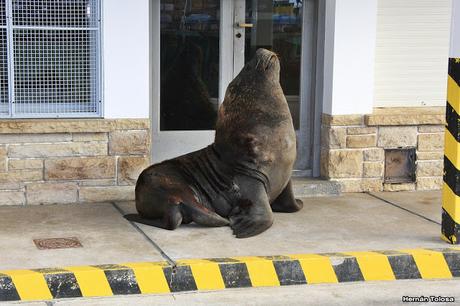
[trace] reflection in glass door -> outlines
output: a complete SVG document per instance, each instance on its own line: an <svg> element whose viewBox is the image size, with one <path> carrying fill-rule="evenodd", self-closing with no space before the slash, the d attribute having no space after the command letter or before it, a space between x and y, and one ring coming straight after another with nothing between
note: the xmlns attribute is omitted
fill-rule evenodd
<svg viewBox="0 0 460 306"><path fill-rule="evenodd" d="M161 77L160 131L185 130L213 130L217 117L219 78L219 45L220 11L220 0L162 0L160 8L161 12L161 53L160 61L161 65L160 72Z"/></svg>

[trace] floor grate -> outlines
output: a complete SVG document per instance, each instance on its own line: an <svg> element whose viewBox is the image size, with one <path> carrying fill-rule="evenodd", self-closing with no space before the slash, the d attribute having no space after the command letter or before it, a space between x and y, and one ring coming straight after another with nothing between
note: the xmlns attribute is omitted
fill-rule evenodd
<svg viewBox="0 0 460 306"><path fill-rule="evenodd" d="M66 238L55 238L39 239L35 239L33 240L36 246L39 250L55 249L74 248L78 248L83 247L83 246L79 240L75 237L70 237Z"/></svg>

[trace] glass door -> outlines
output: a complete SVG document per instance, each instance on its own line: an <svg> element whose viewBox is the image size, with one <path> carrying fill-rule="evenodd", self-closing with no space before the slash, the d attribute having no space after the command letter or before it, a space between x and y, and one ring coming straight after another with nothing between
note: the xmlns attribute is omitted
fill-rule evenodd
<svg viewBox="0 0 460 306"><path fill-rule="evenodd" d="M224 38L231 42L233 33L225 33L232 30L230 21L233 9L230 1L224 0L157 0L151 2L151 23L152 97L152 161L157 162L202 148L214 141L214 129L219 105L223 98L225 89L233 74L231 45Z"/></svg>
<svg viewBox="0 0 460 306"><path fill-rule="evenodd" d="M311 174L311 146L310 109L313 93L312 86L315 19L315 0L156 0L151 2L151 19L152 105L151 111L152 127L152 161L157 162L202 148L213 142L215 122L219 105L223 100L228 83L237 75L244 65L260 47L270 49L277 53L281 62L281 83L291 111L297 135L298 151L295 174L306 176Z"/></svg>
<svg viewBox="0 0 460 306"><path fill-rule="evenodd" d="M310 129L308 111L313 99L312 80L314 69L313 60L315 24L315 4L313 0L236 0L235 9L235 21L236 31L234 40L235 50L235 71L240 71L244 64L252 58L258 48L264 48L269 49L277 53L281 64L280 81L290 109L297 136L297 159L294 173L303 176L310 175L311 162Z"/></svg>

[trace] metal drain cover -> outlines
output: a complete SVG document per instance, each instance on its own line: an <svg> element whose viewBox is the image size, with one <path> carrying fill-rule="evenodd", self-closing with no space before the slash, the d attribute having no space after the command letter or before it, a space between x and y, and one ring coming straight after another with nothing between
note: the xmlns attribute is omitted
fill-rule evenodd
<svg viewBox="0 0 460 306"><path fill-rule="evenodd" d="M76 248L83 247L80 241L75 237L70 237L66 238L55 238L39 239L35 239L33 240L37 248L41 250L52 249Z"/></svg>

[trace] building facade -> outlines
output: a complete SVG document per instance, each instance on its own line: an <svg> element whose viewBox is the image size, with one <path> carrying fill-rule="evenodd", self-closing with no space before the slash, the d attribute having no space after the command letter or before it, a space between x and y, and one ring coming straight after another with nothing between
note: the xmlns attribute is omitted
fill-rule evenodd
<svg viewBox="0 0 460 306"><path fill-rule="evenodd" d="M343 192L440 189L442 182L444 122L450 31L453 1L406 0L233 0L134 0L68 0L64 1L0 0L0 205L43 204L133 200L136 177L148 164L201 148L212 142L214 123L227 86L259 47L272 49L279 55L281 66L281 83L291 110L297 134L298 154L294 176L320 177L340 182Z"/></svg>

